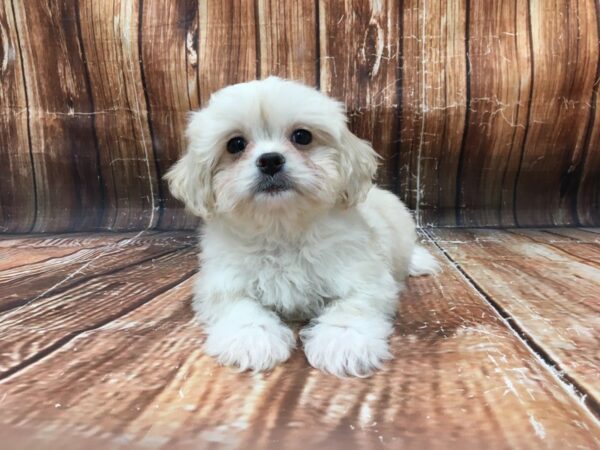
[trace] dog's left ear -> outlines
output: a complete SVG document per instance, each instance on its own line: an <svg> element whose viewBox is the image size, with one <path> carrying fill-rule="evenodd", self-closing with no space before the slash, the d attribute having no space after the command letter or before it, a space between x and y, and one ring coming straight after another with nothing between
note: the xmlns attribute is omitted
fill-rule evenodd
<svg viewBox="0 0 600 450"><path fill-rule="evenodd" d="M357 137L345 126L341 139L340 160L340 172L342 176L342 202L345 206L350 207L365 200L367 194L372 186L372 181L377 169L377 161L380 157L371 146L370 143Z"/></svg>

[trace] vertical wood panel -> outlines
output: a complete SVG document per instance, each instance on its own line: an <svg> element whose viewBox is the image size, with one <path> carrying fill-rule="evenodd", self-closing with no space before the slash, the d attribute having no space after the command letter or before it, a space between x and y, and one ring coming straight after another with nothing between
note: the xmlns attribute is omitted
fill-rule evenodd
<svg viewBox="0 0 600 450"><path fill-rule="evenodd" d="M28 108L21 60L22 56L17 29L15 25L11 1L5 0L0 3L0 168L0 232L27 232L33 225L36 213L34 176L28 132Z"/></svg>
<svg viewBox="0 0 600 450"><path fill-rule="evenodd" d="M595 106L595 118L592 124L591 136L587 155L584 161L577 200L577 207L579 223L588 226L600 226L600 116L599 118L600 99L596 99Z"/></svg>
<svg viewBox="0 0 600 450"><path fill-rule="evenodd" d="M361 138L371 141L376 151L385 159L379 173L379 181L385 186L393 188L397 182L397 143L398 81L399 33L400 15L398 2L394 0L376 1L347 0L343 2L331 2L320 0L319 5L321 70L320 77L320 86L323 91L345 102L347 106L351 129Z"/></svg>
<svg viewBox="0 0 600 450"><path fill-rule="evenodd" d="M102 206L102 192L98 177L97 153L91 114L93 110L86 83L86 70L83 61L75 3L64 0L42 0L38 1L13 2L16 18L16 25L20 36L29 107L29 115L31 131L31 145L36 179L38 212L33 231L56 231L68 229L90 229L97 225Z"/></svg>
<svg viewBox="0 0 600 450"><path fill-rule="evenodd" d="M596 72L596 80L594 86L594 90L591 101L592 105L592 115L588 131L589 138L584 149L583 166L581 169L581 177L577 195L577 211L580 224L591 226L600 226L600 98L598 95L600 75L600 62ZM595 0L596 23L598 24L598 31L600 34L600 0Z"/></svg>
<svg viewBox="0 0 600 450"><path fill-rule="evenodd" d="M552 2L541 0L530 0L531 26L533 57L533 86L530 109L530 115L520 171L516 186L516 218L519 225L532 225L575 224L577 220L575 215L579 167L582 162L582 152L586 129L591 110L590 103L598 61L598 36L594 2L590 0L559 0Z"/></svg>
<svg viewBox="0 0 600 450"><path fill-rule="evenodd" d="M139 1L119 0L79 0L81 31L84 49L87 59L95 108L94 121L100 149L100 159L106 190L106 208L101 227L111 229L136 229L156 226L158 219L158 200L159 190L156 167L148 121L148 117L140 66L139 39Z"/></svg>
<svg viewBox="0 0 600 450"><path fill-rule="evenodd" d="M403 14L402 123L400 153L400 190L402 195L416 211L417 220L424 225L436 224L451 225L455 223L456 180L464 131L467 96L466 26L467 6L466 0L431 1L425 0L405 0Z"/></svg>
<svg viewBox="0 0 600 450"><path fill-rule="evenodd" d="M470 1L469 34L469 76L470 97L467 127L461 155L460 168L457 178L457 200L456 205L459 224L468 226L492 224L515 225L513 205L514 187L524 140L527 123L528 103L531 87L530 45L528 27L528 0L507 1L501 0L484 1Z"/></svg>
<svg viewBox="0 0 600 450"><path fill-rule="evenodd" d="M399 193L416 212L421 225L600 225L600 100L595 92L600 74L598 36L600 0L445 0L341 0L333 3L323 0L183 0L31 1L3 0L0 4L0 226L0 231L63 231L100 229L193 228L198 223L170 194L161 177L186 147L183 135L187 112L206 103L212 92L227 85L274 74L314 85L346 103L352 128L361 137L370 140L383 158L378 181Z"/></svg>
<svg viewBox="0 0 600 450"><path fill-rule="evenodd" d="M258 0L260 56L260 77L265 78L270 75L275 75L303 82L309 85L317 86L318 80L318 65L317 4L315 0Z"/></svg>
<svg viewBox="0 0 600 450"><path fill-rule="evenodd" d="M230 84L256 79L257 75L257 49L256 14L254 2L250 1L220 0L199 0L200 10L200 37L199 60L200 95L202 104L207 103L211 93Z"/></svg>
<svg viewBox="0 0 600 450"><path fill-rule="evenodd" d="M151 125L153 144L159 176L163 175L185 150L184 131L188 112L199 107L198 74L198 2L194 0L180 0L167 2L160 0L144 0L142 4L141 38L143 70ZM199 221L184 210L182 204L170 195L166 182L159 179L162 206L158 227L164 229L194 228Z"/></svg>

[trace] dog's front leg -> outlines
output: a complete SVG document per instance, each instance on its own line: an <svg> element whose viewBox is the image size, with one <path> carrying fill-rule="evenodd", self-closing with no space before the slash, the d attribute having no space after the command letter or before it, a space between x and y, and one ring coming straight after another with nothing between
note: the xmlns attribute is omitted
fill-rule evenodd
<svg viewBox="0 0 600 450"><path fill-rule="evenodd" d="M385 274L378 283L360 283L350 295L335 301L326 308L323 313L311 322L300 334L308 361L314 367L340 377L349 376L367 376L381 367L384 361L391 358L388 341L393 329L393 316L396 311L398 287L390 275Z"/></svg>
<svg viewBox="0 0 600 450"><path fill-rule="evenodd" d="M221 364L236 366L241 370L265 371L288 359L295 345L295 338L293 333L280 319L277 315L250 298L236 298L234 294L222 292L218 293L212 292L207 296L203 296L195 298L195 307L201 319L206 325L207 337L204 346L206 353L217 358Z"/></svg>

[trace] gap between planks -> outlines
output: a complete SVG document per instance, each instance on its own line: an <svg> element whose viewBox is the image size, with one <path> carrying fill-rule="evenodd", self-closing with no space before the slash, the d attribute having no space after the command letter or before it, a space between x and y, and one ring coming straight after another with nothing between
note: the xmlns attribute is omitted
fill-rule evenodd
<svg viewBox="0 0 600 450"><path fill-rule="evenodd" d="M0 381L5 381L50 356L67 344L81 335L105 326L110 323L124 316L149 303L159 296L185 282L195 275L196 269L187 272L177 279L162 286L155 291L132 304L118 313L114 314L91 326L85 327L68 334L46 348L41 350L30 357L25 359L13 367L0 374ZM110 275L125 270L135 264L139 264L140 260L135 263L101 275ZM161 256L186 250L190 247L188 246L160 254ZM78 282L68 288L71 288L81 283ZM158 257L155 255L147 259L152 259ZM89 281L84 279L82 282ZM54 292L55 294L61 292ZM93 276L89 279L96 277Z"/></svg>
<svg viewBox="0 0 600 450"><path fill-rule="evenodd" d="M600 403L596 398L589 394L587 390L572 377L562 368L560 364L551 357L536 340L521 327L506 310L481 288L475 279L468 274L461 266L446 250L426 228L420 228L420 230L427 240L437 247L447 259L452 267L456 270L465 281L483 300L487 304L493 309L502 321L516 336L522 343L534 356L539 361L541 365L547 369L569 395L574 397L588 414L592 418L600 425Z"/></svg>

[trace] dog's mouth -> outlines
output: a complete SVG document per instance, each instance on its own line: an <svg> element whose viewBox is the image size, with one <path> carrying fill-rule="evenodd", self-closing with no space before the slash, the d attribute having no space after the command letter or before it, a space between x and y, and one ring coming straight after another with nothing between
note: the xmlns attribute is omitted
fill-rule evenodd
<svg viewBox="0 0 600 450"><path fill-rule="evenodd" d="M293 189L293 184L287 177L277 174L274 176L265 176L260 179L256 186L255 191L257 193L271 195L276 195Z"/></svg>

